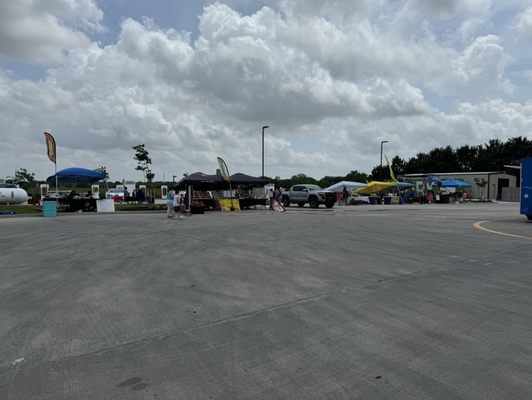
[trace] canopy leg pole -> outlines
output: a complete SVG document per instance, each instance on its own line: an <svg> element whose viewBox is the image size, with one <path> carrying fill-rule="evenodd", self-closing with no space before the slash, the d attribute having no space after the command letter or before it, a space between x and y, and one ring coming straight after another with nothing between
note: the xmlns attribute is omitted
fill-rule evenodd
<svg viewBox="0 0 532 400"><path fill-rule="evenodd" d="M229 181L230 191L231 207L231 211L234 211L233 198L232 190L231 181Z"/></svg>
<svg viewBox="0 0 532 400"><path fill-rule="evenodd" d="M54 163L55 167L55 186L56 198L60 197L59 196L58 191L58 184L57 169L57 165L58 164Z"/></svg>
<svg viewBox="0 0 532 400"><path fill-rule="evenodd" d="M192 186L188 186L187 189L188 199L187 210L187 214L190 215L191 213L191 205L192 199L191 197L193 192L193 188Z"/></svg>

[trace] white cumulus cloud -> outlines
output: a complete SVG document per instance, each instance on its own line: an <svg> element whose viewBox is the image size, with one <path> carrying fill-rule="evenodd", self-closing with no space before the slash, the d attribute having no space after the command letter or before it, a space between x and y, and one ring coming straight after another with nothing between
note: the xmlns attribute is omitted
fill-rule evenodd
<svg viewBox="0 0 532 400"><path fill-rule="evenodd" d="M103 13L98 7L95 0L22 0L18 1L0 1L0 54L32 62L47 63L54 63L60 61L64 51L74 48L87 46L90 41L83 31L100 31L104 29L100 23L103 17Z"/></svg>
<svg viewBox="0 0 532 400"><path fill-rule="evenodd" d="M518 32L522 35L522 37L530 43L532 40L532 7L529 7L517 16L517 23L516 27Z"/></svg>
<svg viewBox="0 0 532 400"><path fill-rule="evenodd" d="M266 133L266 174L286 177L301 172L320 178L325 175L342 175L354 169L369 172L378 162L380 140L388 140L386 151L406 158L435 146L479 144L494 137L530 135L532 106L512 99L514 85L506 70L519 59L503 34L476 34L476 27L460 31L466 22L478 18L478 26L488 26L492 4L486 0L470 0L465 2L377 1L350 2L337 0L330 2L293 0L255 2L257 9L247 16L237 11L239 1L213 3L203 8L195 34L157 26L157 20L123 18L117 38L106 46L89 39L91 32L101 30L102 14L94 1L51 0L43 3L24 1L29 18L52 26L58 34L33 40L12 36L0 46L2 55L55 64L47 70L42 80L15 79L0 70L0 132L6 151L0 170L0 176L11 174L16 166L36 171L40 179L52 173L44 152L43 130L56 134L59 167L78 166L91 168L106 165L113 179L140 177L135 168L131 146L144 142L152 158L156 180L195 171L214 172L217 155L226 158L231 170L259 175L261 168L261 126L270 125ZM23 22L22 8L1 6ZM450 20L460 39L440 28ZM34 50L16 50L28 40Z"/></svg>

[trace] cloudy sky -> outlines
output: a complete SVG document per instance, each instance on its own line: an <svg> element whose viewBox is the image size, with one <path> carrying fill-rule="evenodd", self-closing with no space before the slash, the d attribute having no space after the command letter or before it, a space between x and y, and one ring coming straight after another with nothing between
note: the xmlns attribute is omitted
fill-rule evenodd
<svg viewBox="0 0 532 400"><path fill-rule="evenodd" d="M43 132L52 132L58 144L58 168L106 166L113 180L142 179L134 164L132 146L144 142L152 158L157 181L196 171L214 173L217 155L225 158L231 172L261 174L261 127L269 124L265 137L265 175L287 177L301 172L318 178L328 175L343 175L352 170L369 172L379 161L381 140L386 140L385 153L406 158L436 146L481 144L492 138L532 137L532 0L231 0L214 2L195 0L21 0L0 2L0 137L2 141L0 177L11 176L16 168L25 167L42 179L53 173L53 164L47 160Z"/></svg>

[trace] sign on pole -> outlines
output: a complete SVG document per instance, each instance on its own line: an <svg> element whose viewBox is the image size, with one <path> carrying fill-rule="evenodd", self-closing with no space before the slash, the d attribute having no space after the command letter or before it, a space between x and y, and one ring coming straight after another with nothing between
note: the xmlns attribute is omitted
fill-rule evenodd
<svg viewBox="0 0 532 400"><path fill-rule="evenodd" d="M46 132L44 132L47 148L47 153L49 160L55 164L56 164L56 145L55 140L51 134Z"/></svg>
<svg viewBox="0 0 532 400"><path fill-rule="evenodd" d="M397 186L398 194L400 201L400 205L402 200L403 204L404 204L404 202L401 196L399 184L396 178L389 160L385 153L384 155L389 169L391 179L395 182Z"/></svg>
<svg viewBox="0 0 532 400"><path fill-rule="evenodd" d="M47 150L47 154L50 161L54 163L55 167L55 172L56 192L56 197L58 194L58 185L57 170L56 143L54 138L50 133L44 132Z"/></svg>
<svg viewBox="0 0 532 400"><path fill-rule="evenodd" d="M218 157L217 157L222 177L228 182L230 182L230 177L229 173L228 168L225 162L222 158Z"/></svg>
<svg viewBox="0 0 532 400"><path fill-rule="evenodd" d="M231 208L230 209L231 211L235 211L235 208L233 204L233 200L231 184L228 168L225 162L222 158L218 157L217 158L223 179L229 183L230 193Z"/></svg>

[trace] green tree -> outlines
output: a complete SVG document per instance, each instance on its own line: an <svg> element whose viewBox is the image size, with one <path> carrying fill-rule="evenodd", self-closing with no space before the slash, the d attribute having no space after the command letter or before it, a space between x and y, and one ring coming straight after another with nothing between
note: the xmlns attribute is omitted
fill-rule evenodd
<svg viewBox="0 0 532 400"><path fill-rule="evenodd" d="M325 188L330 186L334 184L343 180L345 180L344 177L338 176L326 176L322 178L317 182L320 187Z"/></svg>
<svg viewBox="0 0 532 400"><path fill-rule="evenodd" d="M504 164L509 165L517 165L520 159L532 156L532 140L530 140L525 137L516 137L508 139L504 146L505 157Z"/></svg>
<svg viewBox="0 0 532 400"><path fill-rule="evenodd" d="M406 173L422 173L435 172L432 170L433 166L430 156L426 153L419 153L414 157L410 158L406 166Z"/></svg>
<svg viewBox="0 0 532 400"><path fill-rule="evenodd" d="M109 179L109 175L105 166L100 166L94 170L97 172L99 172L99 173L104 175L104 181L107 181Z"/></svg>
<svg viewBox="0 0 532 400"><path fill-rule="evenodd" d="M14 181L19 184L19 186L28 191L29 190L34 188L35 186L35 173L31 172L30 172L25 168L20 168L16 171L15 172L15 176Z"/></svg>
<svg viewBox="0 0 532 400"><path fill-rule="evenodd" d="M361 182L363 183L368 181L370 179L369 178L368 174L354 170L356 171L350 171L342 180L350 181Z"/></svg>
<svg viewBox="0 0 532 400"><path fill-rule="evenodd" d="M299 183L316 184L317 180L313 178L306 175L302 173L300 173L291 177L291 180L295 182L295 183Z"/></svg>
<svg viewBox="0 0 532 400"><path fill-rule="evenodd" d="M532 141L524 137L513 137L504 142L498 139L493 139L482 145L469 146L465 145L454 149L450 146L435 148L426 153L419 153L406 162L397 156L392 161L392 167L396 176L406 173L471 172L476 171L494 171L503 170L505 165L518 165L520 159L532 156ZM385 179L390 175L387 166L377 166L372 170L371 179Z"/></svg>
<svg viewBox="0 0 532 400"><path fill-rule="evenodd" d="M405 174L406 168L406 163L403 159L396 155L392 160L391 162L391 166L396 177L396 178L400 175L401 175Z"/></svg>
<svg viewBox="0 0 532 400"><path fill-rule="evenodd" d="M155 175L149 168L146 172L146 178L147 182L151 184Z"/></svg>
<svg viewBox="0 0 532 400"><path fill-rule="evenodd" d="M480 146L473 146L465 145L456 149L456 159L458 168L458 172L471 172L475 170L476 166L475 164L479 154Z"/></svg>
<svg viewBox="0 0 532 400"><path fill-rule="evenodd" d="M135 155L134 158L137 162L136 170L143 171L144 181L151 182L155 175L151 170L149 166L152 162L148 152L145 148L145 144L140 144L132 147L135 151Z"/></svg>
<svg viewBox="0 0 532 400"><path fill-rule="evenodd" d="M288 179L275 179L268 177L264 177L267 181L283 188L288 189L296 184L319 184L317 180L302 173L300 173L295 175Z"/></svg>
<svg viewBox="0 0 532 400"><path fill-rule="evenodd" d="M492 139L481 147L477 159L477 164L476 166L477 170L490 171L497 170L501 168L503 163L501 160L503 157L504 149L504 145L502 141L498 139Z"/></svg>
<svg viewBox="0 0 532 400"><path fill-rule="evenodd" d="M450 146L432 149L429 153L429 158L432 162L431 170L425 172L446 172L448 171L453 172L458 171L459 167L457 160L456 154L454 149Z"/></svg>
<svg viewBox="0 0 532 400"><path fill-rule="evenodd" d="M389 170L388 166L384 164L382 167L379 165L375 166L371 172L369 179L372 180L378 180L378 181L382 180L391 179L390 177Z"/></svg>

